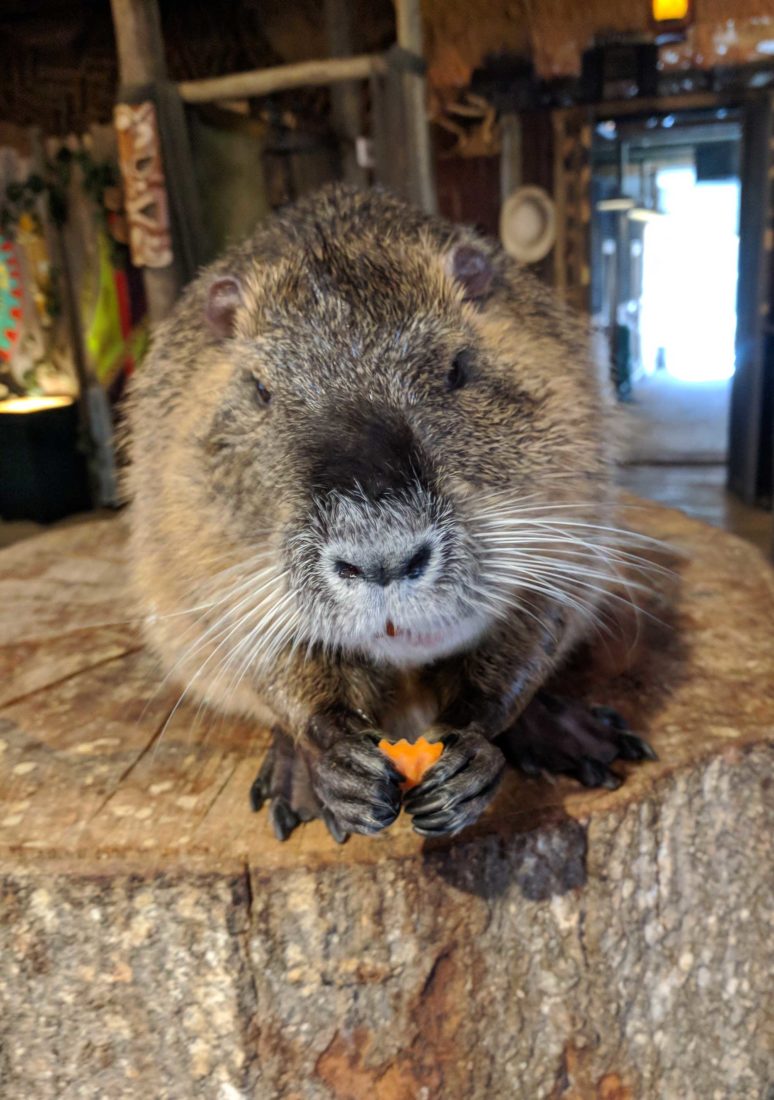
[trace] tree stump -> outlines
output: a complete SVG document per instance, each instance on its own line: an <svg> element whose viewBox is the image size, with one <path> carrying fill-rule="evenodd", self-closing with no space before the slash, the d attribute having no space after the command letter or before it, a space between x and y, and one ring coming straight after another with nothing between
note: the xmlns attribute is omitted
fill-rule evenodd
<svg viewBox="0 0 774 1100"><path fill-rule="evenodd" d="M273 839L265 815L250 814L247 793L266 746L266 731L200 711L179 696L143 649L124 581L125 520L92 521L19 544L0 554L0 1092L15 1098L378 1100L541 1100L737 1100L770 1096L773 953L771 733L774 710L774 593L770 568L752 547L673 512L647 506L637 511L637 528L686 550L673 622L649 626L639 663L625 674L598 665L581 690L619 709L659 752L661 762L630 768L623 788L610 793L509 775L491 810L476 828L449 842L422 842L402 818L382 836L335 846L318 822L305 826L283 845Z"/></svg>

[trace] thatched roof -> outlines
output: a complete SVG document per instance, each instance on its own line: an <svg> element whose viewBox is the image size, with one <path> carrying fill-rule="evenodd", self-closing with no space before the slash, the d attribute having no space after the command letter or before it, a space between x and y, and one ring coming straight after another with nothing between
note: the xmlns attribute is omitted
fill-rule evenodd
<svg viewBox="0 0 774 1100"><path fill-rule="evenodd" d="M0 122L40 126L46 134L84 130L90 122L109 120L118 81L109 2L105 0L3 0L0 16ZM647 2L627 3L620 0L422 0L430 86L441 99L469 86L472 71L493 55L503 52L531 57L538 75L547 78L578 74L582 52L599 35L614 32L649 32ZM192 79L326 55L321 0L159 0L170 76L174 80ZM692 68L766 60L774 46L774 11L770 0L694 0L695 18L685 43L661 50L663 68ZM395 34L391 0L352 0L356 7L354 23L359 35L358 50L378 49L390 44Z"/></svg>

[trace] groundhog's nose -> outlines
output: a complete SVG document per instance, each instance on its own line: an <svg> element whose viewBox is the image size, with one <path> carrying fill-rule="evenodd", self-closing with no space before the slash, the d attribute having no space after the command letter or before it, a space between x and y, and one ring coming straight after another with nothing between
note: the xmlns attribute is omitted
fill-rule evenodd
<svg viewBox="0 0 774 1100"><path fill-rule="evenodd" d="M424 542L410 550L409 554L391 558L389 555L365 556L357 561L334 560L333 570L340 578L350 581L361 580L384 587L394 581L409 580L417 580L427 571L433 556L433 548L429 543Z"/></svg>

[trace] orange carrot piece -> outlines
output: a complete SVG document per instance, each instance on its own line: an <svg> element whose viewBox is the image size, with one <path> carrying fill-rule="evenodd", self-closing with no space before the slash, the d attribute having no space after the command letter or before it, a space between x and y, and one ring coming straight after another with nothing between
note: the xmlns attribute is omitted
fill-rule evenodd
<svg viewBox="0 0 774 1100"><path fill-rule="evenodd" d="M419 784L425 773L441 756L444 747L441 741L431 742L421 736L416 742L410 743L404 739L397 742L391 742L385 739L379 741L378 748L390 758L405 780L401 785L402 791L407 791Z"/></svg>

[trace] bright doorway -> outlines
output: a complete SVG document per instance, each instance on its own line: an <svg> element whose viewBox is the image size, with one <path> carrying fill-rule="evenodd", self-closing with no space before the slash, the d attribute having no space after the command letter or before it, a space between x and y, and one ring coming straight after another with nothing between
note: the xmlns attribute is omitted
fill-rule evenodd
<svg viewBox="0 0 774 1100"><path fill-rule="evenodd" d="M710 112L605 120L597 124L593 149L592 307L595 323L604 335L620 394L630 407L627 460L636 463L722 463L726 460L731 380L734 372L739 232L741 122L727 109Z"/></svg>

